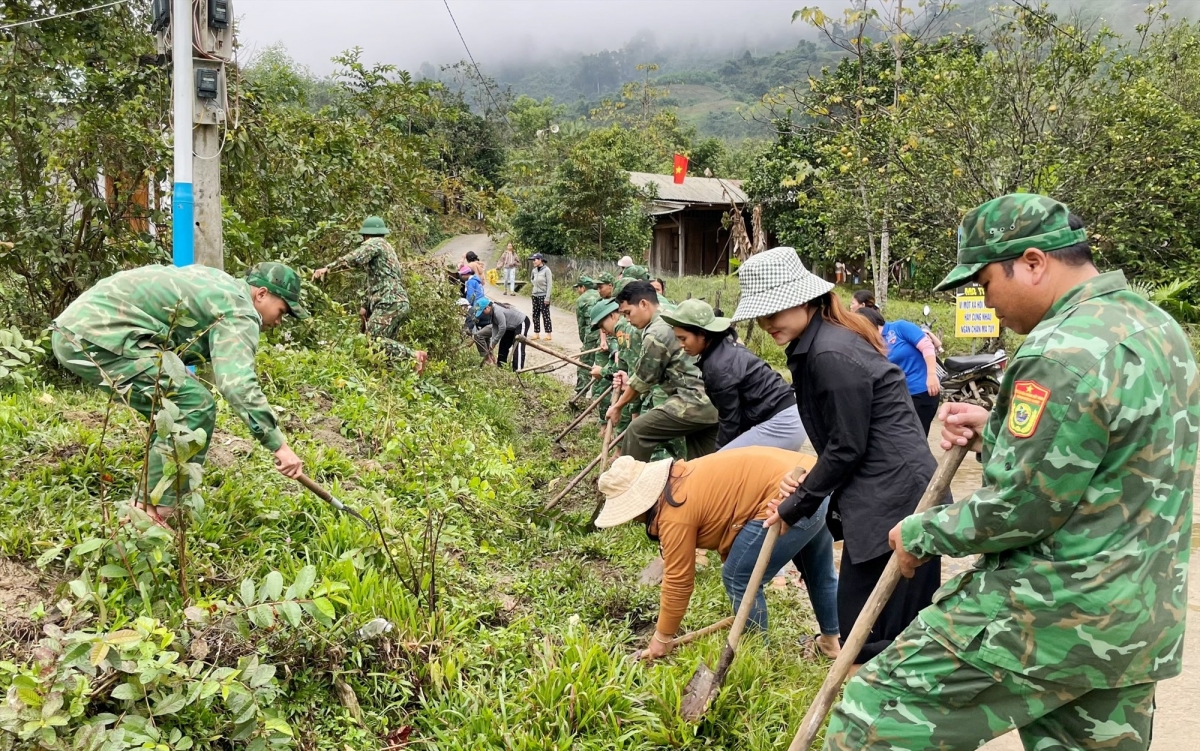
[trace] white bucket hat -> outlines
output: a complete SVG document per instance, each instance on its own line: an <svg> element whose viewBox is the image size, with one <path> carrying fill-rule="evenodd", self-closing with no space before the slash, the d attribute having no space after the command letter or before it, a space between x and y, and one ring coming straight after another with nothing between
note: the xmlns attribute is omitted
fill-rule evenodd
<svg viewBox="0 0 1200 751"><path fill-rule="evenodd" d="M621 258L617 263L618 267L623 268L628 268L634 264L633 260L630 256L626 255Z"/></svg>
<svg viewBox="0 0 1200 751"><path fill-rule="evenodd" d="M641 462L628 455L623 455L615 460L609 469L600 476L598 482L599 489L606 499L604 507L594 523L597 528L609 528L628 522L653 507L662 493L668 480L672 460L668 459L651 463Z"/></svg>
<svg viewBox="0 0 1200 751"><path fill-rule="evenodd" d="M781 311L804 304L829 292L835 285L811 273L800 260L792 247L777 247L751 257L740 266L738 273L741 289L741 296L737 309L731 318L734 322L769 316Z"/></svg>

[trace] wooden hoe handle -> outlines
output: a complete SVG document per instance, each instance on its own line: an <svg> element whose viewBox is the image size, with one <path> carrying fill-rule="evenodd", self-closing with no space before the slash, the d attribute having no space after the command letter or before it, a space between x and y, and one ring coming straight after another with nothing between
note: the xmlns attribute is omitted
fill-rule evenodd
<svg viewBox="0 0 1200 751"><path fill-rule="evenodd" d="M898 559L894 552L865 606L860 613L848 637L817 695L807 712L789 747L789 751L808 751L833 704L852 667L854 658L858 655L875 623L901 579ZM956 446L943 455L938 467L914 513L920 513L939 503L949 488L952 479L967 452L967 447Z"/></svg>

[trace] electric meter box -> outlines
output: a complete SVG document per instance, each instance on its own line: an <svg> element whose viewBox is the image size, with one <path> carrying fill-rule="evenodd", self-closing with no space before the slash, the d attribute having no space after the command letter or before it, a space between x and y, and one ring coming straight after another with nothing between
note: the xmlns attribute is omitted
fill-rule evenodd
<svg viewBox="0 0 1200 751"><path fill-rule="evenodd" d="M208 26L213 29L224 29L229 27L229 0L208 0L207 17Z"/></svg>
<svg viewBox="0 0 1200 751"><path fill-rule="evenodd" d="M193 123L199 125L216 125L226 121L227 88L226 73L222 62L217 60L194 59L195 73L195 88L193 106Z"/></svg>

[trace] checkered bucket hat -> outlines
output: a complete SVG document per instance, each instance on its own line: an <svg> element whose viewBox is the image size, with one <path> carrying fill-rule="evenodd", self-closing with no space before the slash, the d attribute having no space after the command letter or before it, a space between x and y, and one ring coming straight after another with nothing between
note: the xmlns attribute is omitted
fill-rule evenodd
<svg viewBox="0 0 1200 751"><path fill-rule="evenodd" d="M792 247L777 247L751 257L741 265L738 271L741 289L741 296L737 309L732 318L734 322L769 316L781 311L804 304L821 296L833 289L835 285L811 273L800 260Z"/></svg>

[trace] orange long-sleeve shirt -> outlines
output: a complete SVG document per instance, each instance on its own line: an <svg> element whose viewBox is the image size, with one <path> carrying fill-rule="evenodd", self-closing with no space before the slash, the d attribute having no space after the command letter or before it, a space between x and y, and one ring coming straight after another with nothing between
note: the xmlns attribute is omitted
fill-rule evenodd
<svg viewBox="0 0 1200 751"><path fill-rule="evenodd" d="M712 454L695 460L676 462L671 472L672 497L679 506L670 506L660 498L654 523L660 542L664 564L657 631L664 635L675 635L687 609L694 586L696 549L717 550L724 562L737 534L747 522L767 518L767 504L778 495L780 481L798 465L810 470L815 463L814 457L782 449L766 447L748 447Z"/></svg>

